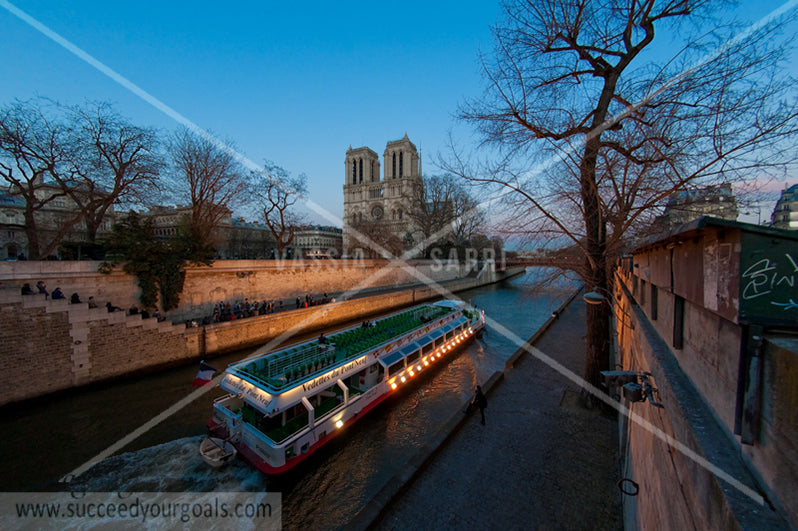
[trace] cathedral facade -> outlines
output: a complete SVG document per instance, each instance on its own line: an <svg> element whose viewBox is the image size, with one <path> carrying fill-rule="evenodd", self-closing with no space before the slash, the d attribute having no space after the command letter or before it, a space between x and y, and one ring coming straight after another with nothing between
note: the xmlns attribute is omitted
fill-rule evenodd
<svg viewBox="0 0 798 531"><path fill-rule="evenodd" d="M368 244L360 241L353 236L356 231L394 253L412 247L415 231L411 214L415 198L422 183L420 157L415 146L406 135L402 139L388 142L383 155L384 174L381 179L379 155L368 147L350 148L346 151L345 166L343 237L344 256L352 256L358 248L369 248Z"/></svg>

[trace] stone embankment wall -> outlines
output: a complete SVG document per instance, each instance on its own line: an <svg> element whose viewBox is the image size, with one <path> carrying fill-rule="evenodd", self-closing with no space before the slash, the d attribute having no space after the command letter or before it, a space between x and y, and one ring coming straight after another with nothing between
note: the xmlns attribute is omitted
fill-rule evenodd
<svg viewBox="0 0 798 531"><path fill-rule="evenodd" d="M433 287L421 286L296 310L191 328L167 321L161 322L119 312L108 313L104 307L89 309L86 304L71 304L64 300L50 300L39 294L22 296L15 279L11 287L4 280L0 295L0 342L3 346L4 371L0 371L0 405L31 398L66 389L208 357L235 350L262 345L275 338L316 331L439 296ZM520 272L515 270L498 275L487 269L483 274L446 282L446 289L453 292L483 285ZM94 276L107 283L95 285L95 293L115 293L114 304L126 300L121 294L122 285L132 289L133 281L121 272L109 276ZM49 290L59 284L69 296L65 286L85 285L90 275L84 271L76 270L73 284L61 281L57 284L47 281ZM231 279L230 271L220 271L221 280L206 278L202 281L194 280L194 285L217 285ZM294 268L295 282L305 287L319 287L318 280L303 278ZM384 272L376 271L374 275L391 280L402 278L394 266ZM55 278L44 274L43 268L26 278ZM304 272L305 276L319 274L311 270ZM283 285L278 288L287 291L293 287Z"/></svg>
<svg viewBox="0 0 798 531"><path fill-rule="evenodd" d="M463 264L434 260L415 260L406 262L382 260L297 260L273 261L218 260L212 266L188 268L179 307L163 315L174 322L196 319L212 315L214 304L223 301L232 303L247 298L251 301L292 299L309 293L319 300L323 293L337 293L423 282L443 282L476 275L478 266L476 262ZM59 286L67 297L76 292L85 303L91 295L101 307L107 302L126 310L134 305L141 306L138 300L140 292L135 278L126 274L119 267L107 275L96 272L101 262L81 261L64 262L52 261L21 261L17 262L0 262L0 291L18 291L25 282L35 289L37 281L43 280L50 291Z"/></svg>
<svg viewBox="0 0 798 531"><path fill-rule="evenodd" d="M141 371L153 366L164 365L197 356L200 349L199 330L154 319L142 320L140 315L129 316L122 312L109 313L105 308L89 309L86 304L71 304L66 300L50 300L39 294L23 296L17 292L0 292L0 343L3 349L3 369L0 373L0 405Z"/></svg>

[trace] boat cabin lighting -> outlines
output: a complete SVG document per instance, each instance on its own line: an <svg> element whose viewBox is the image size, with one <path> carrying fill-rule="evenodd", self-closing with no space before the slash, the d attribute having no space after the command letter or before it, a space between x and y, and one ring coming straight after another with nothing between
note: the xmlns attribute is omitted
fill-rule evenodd
<svg viewBox="0 0 798 531"><path fill-rule="evenodd" d="M420 364L418 365L416 366L418 367L416 367L419 372L420 370L421 372L422 368Z"/></svg>
<svg viewBox="0 0 798 531"><path fill-rule="evenodd" d="M429 365L429 362L425 359L424 361L424 365L427 366Z"/></svg>
<svg viewBox="0 0 798 531"><path fill-rule="evenodd" d="M397 388L397 384L394 382L391 383L391 388L395 390Z"/></svg>
<svg viewBox="0 0 798 531"><path fill-rule="evenodd" d="M401 381L402 383L406 382L406 380L405 376L403 376L401 377Z"/></svg>

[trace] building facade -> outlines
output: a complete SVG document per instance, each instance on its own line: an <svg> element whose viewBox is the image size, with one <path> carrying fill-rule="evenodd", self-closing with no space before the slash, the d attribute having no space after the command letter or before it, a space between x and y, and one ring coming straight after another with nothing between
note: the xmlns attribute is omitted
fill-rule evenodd
<svg viewBox="0 0 798 531"><path fill-rule="evenodd" d="M707 216L732 221L736 220L739 213L736 200L730 184L722 184L716 186L712 186L675 192L669 198L662 216L658 218L657 222L663 229L668 230L690 222L703 216Z"/></svg>
<svg viewBox="0 0 798 531"><path fill-rule="evenodd" d="M228 210L218 225L214 228L213 235L216 252L215 259L265 259L274 258L276 246L274 238L267 226L258 222L247 222L241 217L233 218L232 211ZM168 239L176 235L183 220L191 215L191 206L153 206L141 215L152 219L156 238Z"/></svg>
<svg viewBox="0 0 798 531"><path fill-rule="evenodd" d="M69 242L78 244L89 243L89 234L81 210L77 203L57 185L39 182L35 193L38 204L34 213L39 247L38 251L43 254L42 259L58 255L60 243ZM0 260L24 259L30 257L29 246L25 216L26 202L22 195L15 193L11 186L4 190L0 188ZM115 213L112 205L107 211L97 232L97 237L102 238L109 234L115 219ZM74 188L71 193L80 194Z"/></svg>
<svg viewBox="0 0 798 531"><path fill-rule="evenodd" d="M295 232L292 246L295 250L293 255L298 258L338 258L342 256L343 242L342 229L337 227L316 225L304 228Z"/></svg>
<svg viewBox="0 0 798 531"><path fill-rule="evenodd" d="M781 196L776 205L772 214L771 221L774 228L793 230L798 230L798 184L789 187L782 191Z"/></svg>
<svg viewBox="0 0 798 531"><path fill-rule="evenodd" d="M413 207L413 197L422 184L420 156L416 147L405 134L402 139L388 142L383 155L384 176L380 176L381 165L377 153L367 147L349 148L346 153L345 163L344 206L342 248L345 256L352 255L356 249L369 246L354 237L355 231L375 240L379 244L393 240L407 247L413 241L415 229L409 213Z"/></svg>

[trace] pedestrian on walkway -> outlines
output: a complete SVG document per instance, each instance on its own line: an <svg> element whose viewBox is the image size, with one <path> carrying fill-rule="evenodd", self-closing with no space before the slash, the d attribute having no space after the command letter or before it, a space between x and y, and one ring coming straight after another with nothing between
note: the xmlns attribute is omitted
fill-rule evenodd
<svg viewBox="0 0 798 531"><path fill-rule="evenodd" d="M481 389L481 386L477 385L476 388L475 395L469 407L475 407L479 408L481 415L481 423L484 427L485 423L485 416L484 411L487 406L487 401Z"/></svg>

